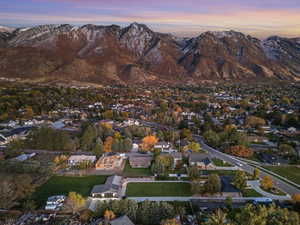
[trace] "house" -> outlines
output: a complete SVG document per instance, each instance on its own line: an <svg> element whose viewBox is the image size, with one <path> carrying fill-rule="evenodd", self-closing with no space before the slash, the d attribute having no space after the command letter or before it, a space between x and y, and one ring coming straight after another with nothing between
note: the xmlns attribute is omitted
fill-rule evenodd
<svg viewBox="0 0 300 225"><path fill-rule="evenodd" d="M96 170L111 170L120 169L125 161L125 157L115 154L113 155L102 156L98 161L97 161L95 166L96 168Z"/></svg>
<svg viewBox="0 0 300 225"><path fill-rule="evenodd" d="M66 200L66 196L62 195L56 195L58 196L53 196L49 197L46 203L45 210L52 210L56 211L61 209L63 205L65 200Z"/></svg>
<svg viewBox="0 0 300 225"><path fill-rule="evenodd" d="M179 152L174 152L169 154L173 157L174 161L173 162L173 168L177 168L181 166L182 164L182 162L183 158L181 153Z"/></svg>
<svg viewBox="0 0 300 225"><path fill-rule="evenodd" d="M110 225L134 225L134 223L125 215L123 216L122 216L111 221L110 220Z"/></svg>
<svg viewBox="0 0 300 225"><path fill-rule="evenodd" d="M33 127L18 127L20 128L16 128L5 134L4 135L8 142L9 142L16 139L25 139L26 137L29 133L32 128Z"/></svg>
<svg viewBox="0 0 300 225"><path fill-rule="evenodd" d="M78 166L80 163L88 161L92 164L96 161L96 156L80 155L74 155L70 156L68 160L68 164L71 166Z"/></svg>
<svg viewBox="0 0 300 225"><path fill-rule="evenodd" d="M232 185L233 180L233 176L222 176L220 177L222 186L221 189L222 195L228 197L241 197L241 193L240 190L239 190Z"/></svg>
<svg viewBox="0 0 300 225"><path fill-rule="evenodd" d="M116 199L120 198L119 193L119 189L121 188L122 182L122 177L120 176L115 175L107 178L105 184L99 185L94 186L91 192L91 197L101 199Z"/></svg>
<svg viewBox="0 0 300 225"><path fill-rule="evenodd" d="M129 163L132 168L149 168L151 164L152 158L152 156L146 155L143 155L139 156L130 156L129 159Z"/></svg>
<svg viewBox="0 0 300 225"><path fill-rule="evenodd" d="M171 148L171 144L168 142L161 141L159 142L154 145L154 149L161 149L161 151L165 151L170 149Z"/></svg>
<svg viewBox="0 0 300 225"><path fill-rule="evenodd" d="M0 147L1 145L5 145L9 142L8 141L4 136L0 134Z"/></svg>
<svg viewBox="0 0 300 225"><path fill-rule="evenodd" d="M33 153L29 154L22 154L12 159L20 162L21 162L25 161L35 156L36 154L37 153Z"/></svg>
<svg viewBox="0 0 300 225"><path fill-rule="evenodd" d="M191 153L189 156L189 164L192 166L196 166L200 169L214 169L215 167L215 166L211 160L209 155L205 153Z"/></svg>

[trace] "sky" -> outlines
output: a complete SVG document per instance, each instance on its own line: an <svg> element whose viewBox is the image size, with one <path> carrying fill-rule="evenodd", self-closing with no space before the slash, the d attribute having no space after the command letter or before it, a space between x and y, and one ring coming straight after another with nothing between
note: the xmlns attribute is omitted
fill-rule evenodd
<svg viewBox="0 0 300 225"><path fill-rule="evenodd" d="M205 31L235 30L249 34L259 38L265 38L272 35L276 35L288 37L300 37L300 0L0 0L0 25L24 27L45 24L63 24L67 23L76 25L91 24L107 25L114 24L125 26L133 22L136 22L145 24L155 31L161 32L172 33L181 36L195 36Z"/></svg>

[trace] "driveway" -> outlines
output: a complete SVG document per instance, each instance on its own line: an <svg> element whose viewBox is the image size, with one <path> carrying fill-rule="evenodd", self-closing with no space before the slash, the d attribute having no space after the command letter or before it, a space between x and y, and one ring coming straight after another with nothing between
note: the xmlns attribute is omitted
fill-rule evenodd
<svg viewBox="0 0 300 225"><path fill-rule="evenodd" d="M289 200L290 198L290 196L289 195L283 196L279 195L275 195L265 191L262 189L261 189L260 185L260 181L256 180L252 181L247 181L247 184L253 189L257 192L261 194L265 197L266 197L278 200Z"/></svg>

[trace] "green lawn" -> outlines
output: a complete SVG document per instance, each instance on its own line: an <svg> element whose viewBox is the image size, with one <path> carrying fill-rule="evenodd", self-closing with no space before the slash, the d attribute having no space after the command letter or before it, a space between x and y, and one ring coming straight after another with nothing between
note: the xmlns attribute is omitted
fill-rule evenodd
<svg viewBox="0 0 300 225"><path fill-rule="evenodd" d="M152 176L153 174L151 172L150 168L132 168L127 160L125 168L123 172L123 176L135 177L144 176Z"/></svg>
<svg viewBox="0 0 300 225"><path fill-rule="evenodd" d="M41 206L46 203L47 198L53 195L57 195L64 194L66 195L70 192L74 191L84 196L88 196L93 186L105 183L106 177L107 176L90 176L80 177L58 176L53 176L43 185L37 189L35 193L33 195L33 199L37 202L39 206Z"/></svg>
<svg viewBox="0 0 300 225"><path fill-rule="evenodd" d="M215 166L222 167L230 167L233 165L229 164L231 163L225 162L222 160L217 158L213 158L212 161Z"/></svg>
<svg viewBox="0 0 300 225"><path fill-rule="evenodd" d="M300 168L299 168L295 166L266 166L265 168L273 172L290 180L298 184L300 184Z"/></svg>
<svg viewBox="0 0 300 225"><path fill-rule="evenodd" d="M221 176L222 175L230 176L234 176L237 172L236 170L200 170L200 174L202 171L205 175L205 173L212 174L217 174Z"/></svg>
<svg viewBox="0 0 300 225"><path fill-rule="evenodd" d="M127 186L126 195L129 197L146 197L173 196L190 196L192 195L191 191L191 187L189 183L180 183L176 182L168 183L160 182L157 182L153 183L129 183Z"/></svg>
<svg viewBox="0 0 300 225"><path fill-rule="evenodd" d="M263 197L263 195L262 195L253 189L246 189L241 193L243 193L243 197Z"/></svg>

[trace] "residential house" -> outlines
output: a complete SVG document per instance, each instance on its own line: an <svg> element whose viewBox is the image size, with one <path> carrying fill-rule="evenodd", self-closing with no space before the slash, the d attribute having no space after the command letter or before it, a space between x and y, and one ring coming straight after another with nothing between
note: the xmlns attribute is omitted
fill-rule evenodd
<svg viewBox="0 0 300 225"><path fill-rule="evenodd" d="M161 151L167 151L171 148L171 144L168 142L161 141L157 143L154 145L155 150L156 149L161 149Z"/></svg>
<svg viewBox="0 0 300 225"><path fill-rule="evenodd" d="M222 195L228 197L240 197L242 196L241 191L236 188L232 185L233 180L233 176L222 176L220 177L222 186L221 189Z"/></svg>
<svg viewBox="0 0 300 225"><path fill-rule="evenodd" d="M133 168L149 168L151 164L152 158L152 156L150 155L142 155L138 156L130 156L129 159L130 166Z"/></svg>
<svg viewBox="0 0 300 225"><path fill-rule="evenodd" d="M125 159L127 159L123 156L121 156L117 154L113 154L115 155L109 155L103 156L97 161L95 166L96 168L96 170L114 170L122 168L123 163L125 163Z"/></svg>
<svg viewBox="0 0 300 225"><path fill-rule="evenodd" d="M91 197L99 199L107 200L108 199L116 199L120 198L119 191L122 185L122 178L123 177L114 175L107 178L105 184L99 185L94 186L91 192Z"/></svg>
<svg viewBox="0 0 300 225"><path fill-rule="evenodd" d="M189 164L192 166L196 166L200 169L214 169L215 167L215 166L211 160L209 155L206 153L191 153L189 156Z"/></svg>
<svg viewBox="0 0 300 225"><path fill-rule="evenodd" d="M0 134L0 147L1 145L5 145L9 142L8 141L4 136Z"/></svg>
<svg viewBox="0 0 300 225"><path fill-rule="evenodd" d="M125 215L123 216L122 216L113 220L110 221L110 225L134 225L134 223L128 218L129 217Z"/></svg>
<svg viewBox="0 0 300 225"><path fill-rule="evenodd" d="M71 166L78 166L80 163L88 161L92 164L96 161L96 156L80 155L74 155L70 156L68 160L68 164Z"/></svg>
<svg viewBox="0 0 300 225"><path fill-rule="evenodd" d="M35 156L36 154L37 153L33 153L29 154L22 154L12 159L20 162L21 162L25 161Z"/></svg>
<svg viewBox="0 0 300 225"><path fill-rule="evenodd" d="M29 133L32 128L33 127L18 127L20 128L16 128L5 134L4 135L8 142L9 142L16 139L25 139L26 137Z"/></svg>

